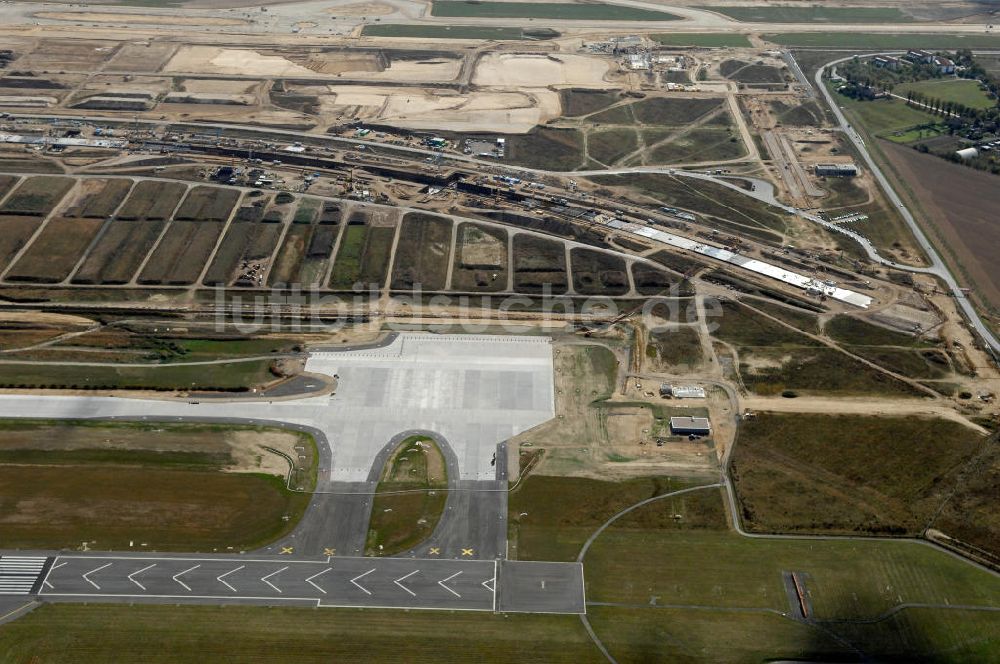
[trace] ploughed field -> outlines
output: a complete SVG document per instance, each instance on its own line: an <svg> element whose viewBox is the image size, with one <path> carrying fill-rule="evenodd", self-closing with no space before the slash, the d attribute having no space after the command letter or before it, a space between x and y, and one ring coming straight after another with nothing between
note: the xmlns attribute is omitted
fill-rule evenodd
<svg viewBox="0 0 1000 664"><path fill-rule="evenodd" d="M650 263L628 259L596 231L551 218L525 217L509 213L487 213L483 221L464 221L428 213L404 213L388 207L363 206L282 192L247 191L225 186L114 177L76 178L38 175L0 178L0 284L34 286L182 289L205 288L249 289L294 287L343 292L390 290L394 292L535 293L618 296L649 295L664 291L678 281L678 274Z"/></svg>

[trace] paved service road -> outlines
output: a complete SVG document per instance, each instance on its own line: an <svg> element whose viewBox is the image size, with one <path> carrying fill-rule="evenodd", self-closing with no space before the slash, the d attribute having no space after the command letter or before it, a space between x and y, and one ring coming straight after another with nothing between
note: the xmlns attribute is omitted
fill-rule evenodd
<svg viewBox="0 0 1000 664"><path fill-rule="evenodd" d="M521 561L339 557L308 559L277 556L244 557L203 555L75 555L31 556L32 573L21 581L18 594L35 595L48 602L81 601L276 605L283 604L329 607L464 610L557 613L583 613L585 609L582 567L577 563L538 563Z"/></svg>

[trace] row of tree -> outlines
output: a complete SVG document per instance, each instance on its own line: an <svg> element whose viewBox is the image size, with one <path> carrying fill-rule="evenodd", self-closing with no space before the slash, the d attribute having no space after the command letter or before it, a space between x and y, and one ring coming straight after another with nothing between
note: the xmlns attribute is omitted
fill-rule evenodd
<svg viewBox="0 0 1000 664"><path fill-rule="evenodd" d="M985 110L973 108L958 102L931 97L921 92L912 90L907 93L906 101L908 105L920 108L925 111L946 117L959 117L974 120L981 119L985 114Z"/></svg>

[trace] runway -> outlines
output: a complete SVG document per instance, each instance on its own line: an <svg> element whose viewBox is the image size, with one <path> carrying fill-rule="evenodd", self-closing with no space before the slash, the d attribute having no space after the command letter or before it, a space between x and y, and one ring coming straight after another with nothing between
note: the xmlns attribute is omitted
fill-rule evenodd
<svg viewBox="0 0 1000 664"><path fill-rule="evenodd" d="M33 595L46 602L122 602L206 604L287 605L333 607L456 610L505 612L580 613L585 611L582 567L576 563L546 563L469 559L332 557L313 559L273 556L43 554L16 553L0 554L0 583L4 583L4 569L17 569L19 583L4 595Z"/></svg>

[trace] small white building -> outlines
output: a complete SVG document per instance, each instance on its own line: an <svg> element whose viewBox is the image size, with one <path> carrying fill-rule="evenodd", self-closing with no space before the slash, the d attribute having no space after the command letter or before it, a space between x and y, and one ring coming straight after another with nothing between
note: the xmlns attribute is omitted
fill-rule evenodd
<svg viewBox="0 0 1000 664"><path fill-rule="evenodd" d="M979 154L979 151L974 147L969 147L956 151L956 155L960 158L964 160L976 158Z"/></svg>

